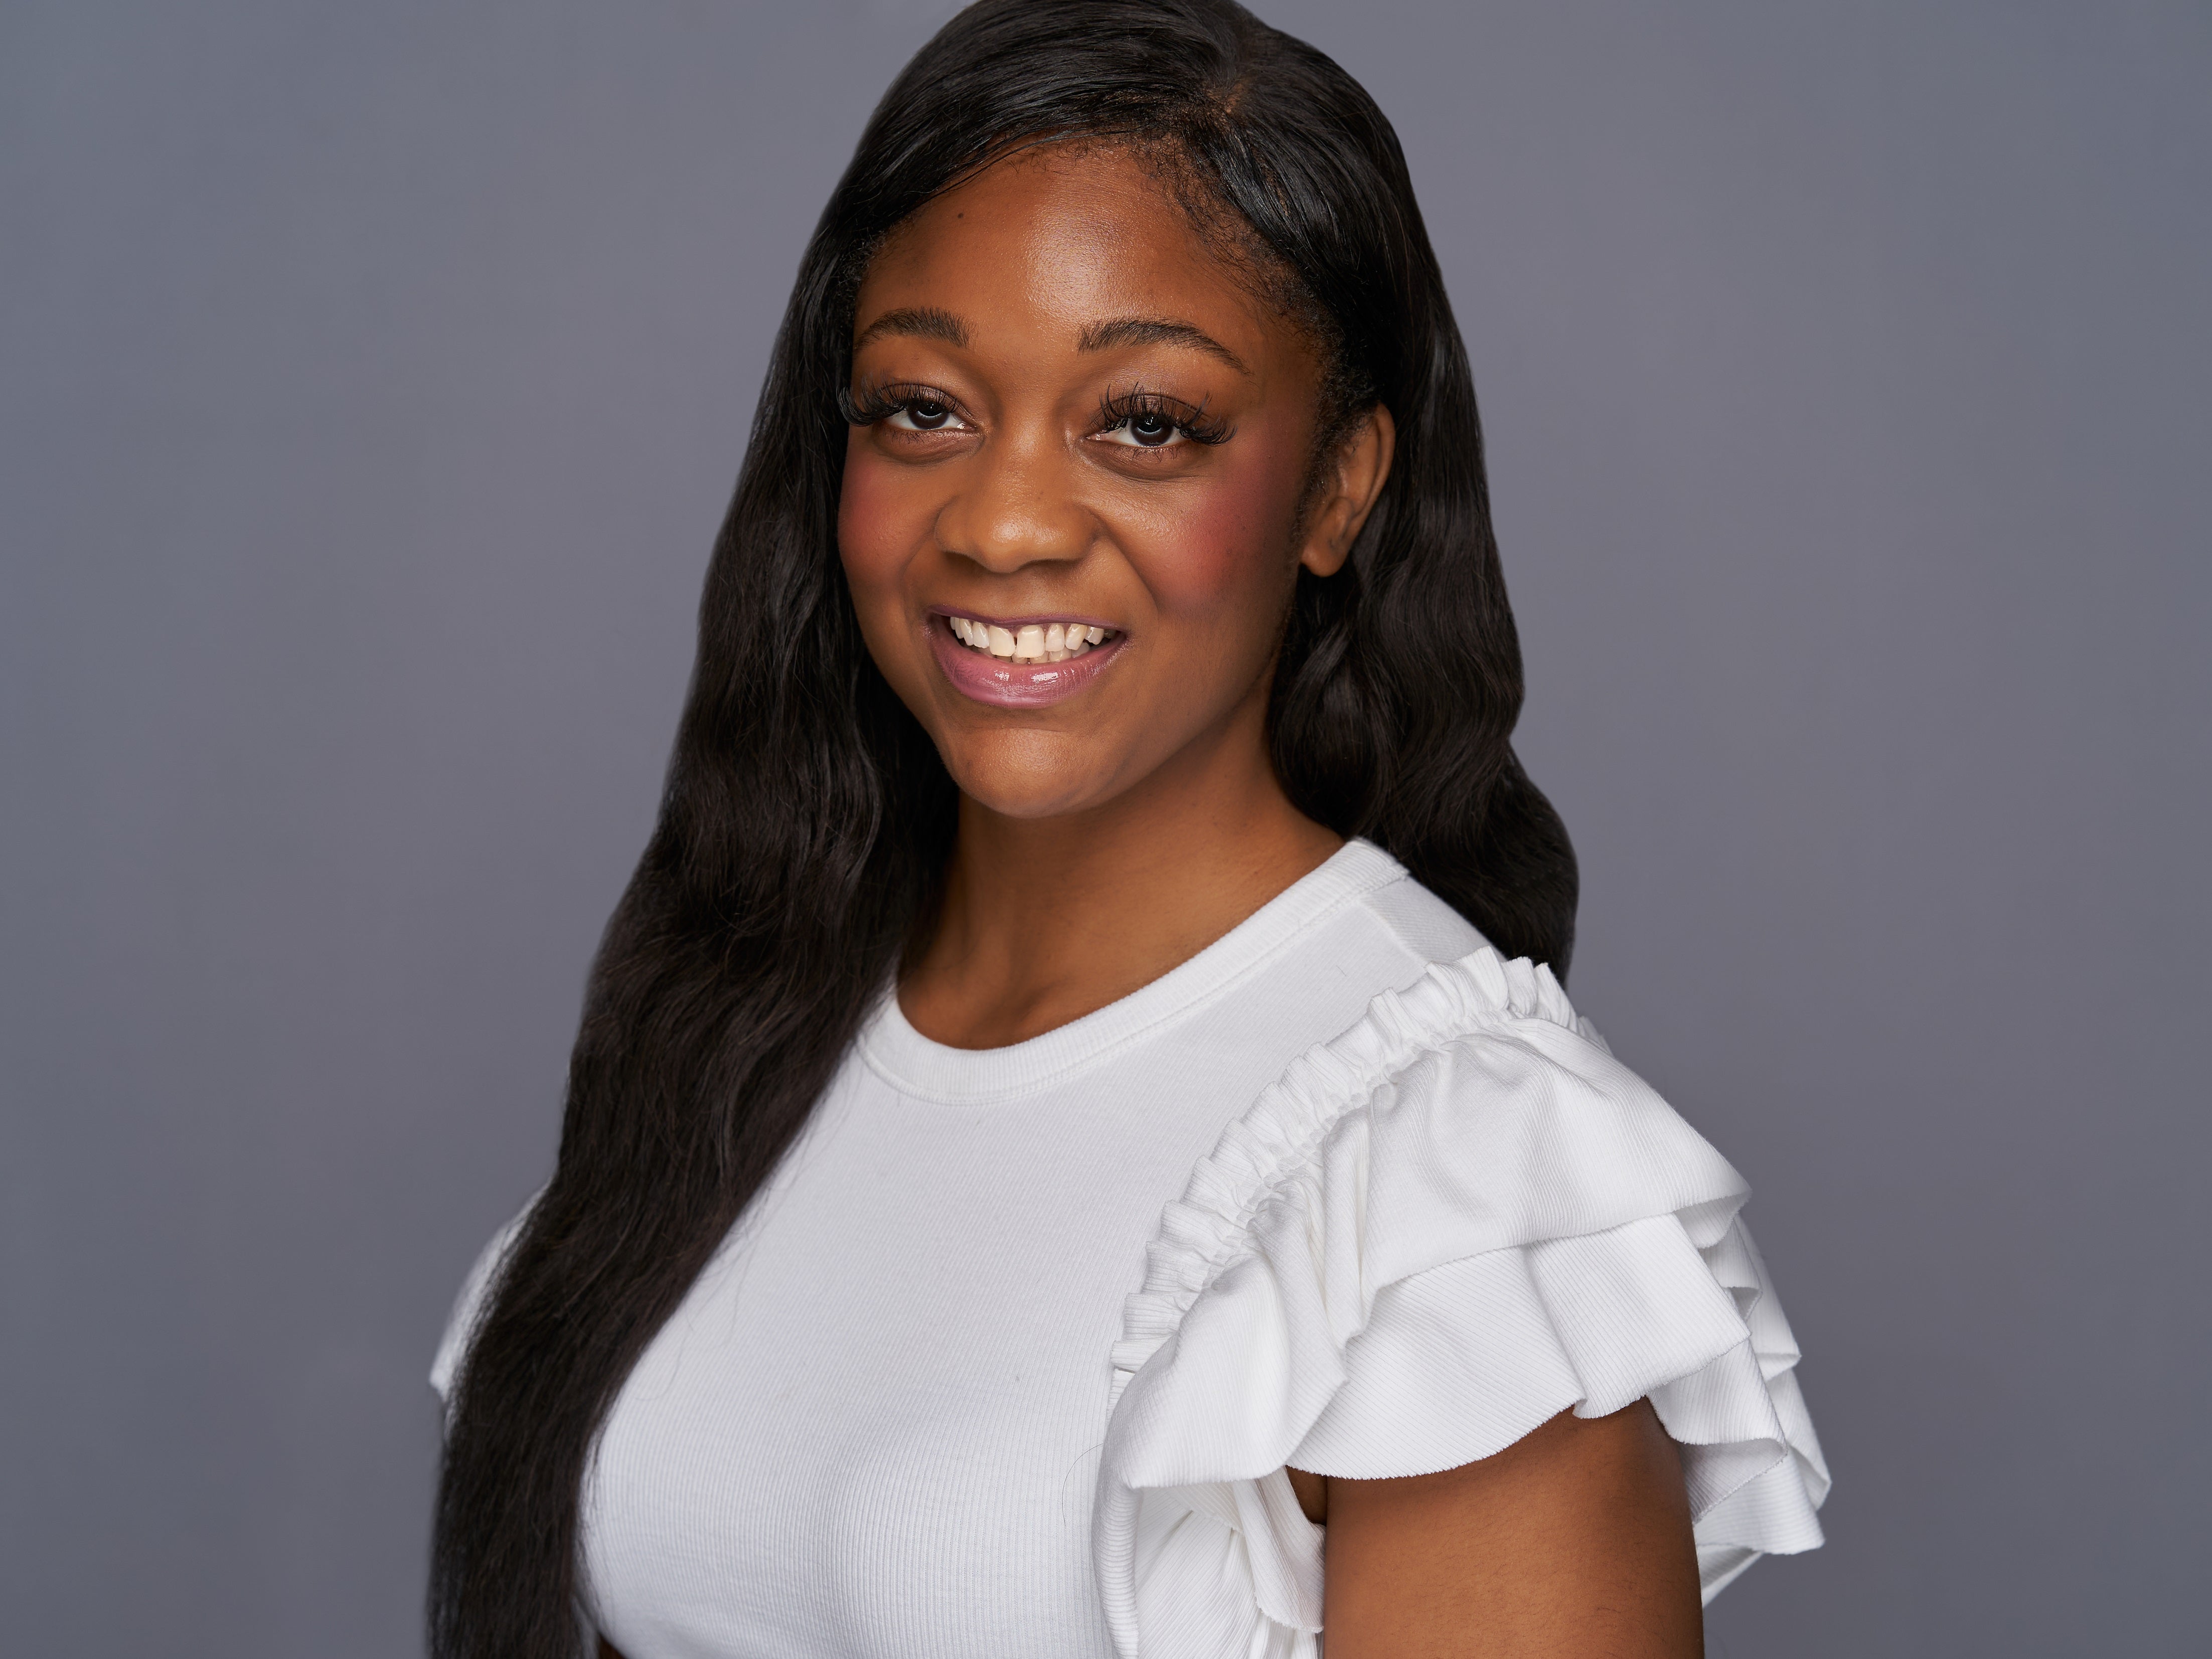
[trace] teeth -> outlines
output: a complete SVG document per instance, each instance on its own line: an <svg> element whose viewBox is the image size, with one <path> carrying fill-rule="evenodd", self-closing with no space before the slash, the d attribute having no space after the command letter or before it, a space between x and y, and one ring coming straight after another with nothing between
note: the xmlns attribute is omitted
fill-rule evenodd
<svg viewBox="0 0 2212 1659"><path fill-rule="evenodd" d="M1103 641L1110 631L1102 627L1074 623L1029 624L1015 629L957 615L946 615L947 629L964 645L997 658L1026 663L1059 663L1085 653Z"/></svg>

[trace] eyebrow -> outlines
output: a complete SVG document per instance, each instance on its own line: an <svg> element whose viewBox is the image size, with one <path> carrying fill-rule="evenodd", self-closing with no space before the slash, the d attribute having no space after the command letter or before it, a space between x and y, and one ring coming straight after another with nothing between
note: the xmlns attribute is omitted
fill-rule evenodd
<svg viewBox="0 0 2212 1659"><path fill-rule="evenodd" d="M1251 372L1236 353L1195 325L1176 319L1152 318L1125 318L1090 325L1079 335L1078 349L1088 353L1133 345L1169 344L1199 350L1216 357L1242 374ZM954 313L935 307L901 307L884 313L867 326L855 340L855 351L882 337L900 337L942 340L965 349L971 340L966 323Z"/></svg>
<svg viewBox="0 0 2212 1659"><path fill-rule="evenodd" d="M879 338L896 336L942 340L965 349L970 342L965 322L953 313L933 307L904 307L888 312L872 322L855 340L855 351Z"/></svg>
<svg viewBox="0 0 2212 1659"><path fill-rule="evenodd" d="M1179 320L1147 318L1128 318L1091 325L1084 330L1079 338L1079 349L1088 353L1122 346L1152 344L1180 345L1213 356L1242 374L1250 373L1243 361L1231 350L1196 326Z"/></svg>

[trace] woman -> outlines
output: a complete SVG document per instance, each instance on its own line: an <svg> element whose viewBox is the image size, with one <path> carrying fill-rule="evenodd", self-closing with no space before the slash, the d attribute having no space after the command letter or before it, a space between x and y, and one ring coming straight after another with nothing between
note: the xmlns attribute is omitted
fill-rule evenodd
<svg viewBox="0 0 2212 1659"><path fill-rule="evenodd" d="M553 1182L478 1265L437 1365L450 1409L432 1594L439 1656L1276 1655L1486 1654L1696 1654L1701 1598L1763 1551L1809 1548L1826 1478L1790 1371L1796 1354L1741 1222L1739 1177L1602 1047L1564 998L1576 881L1565 830L1510 752L1520 661L1489 526L1472 382L1393 133L1337 66L1224 0L982 0L945 27L885 96L806 252L705 592L698 659L657 831L611 924L591 981Z"/></svg>

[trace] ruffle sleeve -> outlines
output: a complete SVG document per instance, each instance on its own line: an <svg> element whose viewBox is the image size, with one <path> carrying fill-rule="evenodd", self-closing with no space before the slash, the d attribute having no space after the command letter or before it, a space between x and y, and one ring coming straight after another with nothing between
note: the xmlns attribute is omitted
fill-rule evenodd
<svg viewBox="0 0 2212 1659"><path fill-rule="evenodd" d="M1163 1218L1140 1290L1127 1301L1094 1517L1094 1548L1106 1613L1125 1659L1314 1659L1321 1623L1322 1530L1304 1520L1284 1466L1351 1479L1429 1474L1493 1455L1563 1410L1601 1417L1648 1396L1683 1455L1706 1600L1760 1554L1814 1548L1828 1474L1793 1375L1799 1352L1739 1212L1747 1190L1737 1172L1607 1050L1547 969L1483 949L1376 1000L1361 1022L1300 1058L1229 1128Z"/></svg>

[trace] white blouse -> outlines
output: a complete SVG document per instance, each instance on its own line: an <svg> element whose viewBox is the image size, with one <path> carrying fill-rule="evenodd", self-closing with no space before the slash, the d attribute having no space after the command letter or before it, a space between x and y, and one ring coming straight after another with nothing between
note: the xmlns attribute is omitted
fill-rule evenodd
<svg viewBox="0 0 2212 1659"><path fill-rule="evenodd" d="M1706 1598L1763 1553L1814 1548L1828 1477L1793 1374L1799 1353L1741 1219L1741 1177L1607 1048L1546 969L1505 960L1378 848L1355 841L1213 945L1133 995L1036 1039L994 1051L954 1050L918 1035L886 994L797 1144L624 1385L604 1428L583 1499L586 1615L629 1659L1318 1659L1324 1530L1304 1518L1283 1468L1356 1479L1437 1472L1494 1454L1564 1409L1600 1417L1648 1395L1683 1454ZM507 1231L487 1249L454 1311L432 1379L446 1393Z"/></svg>

